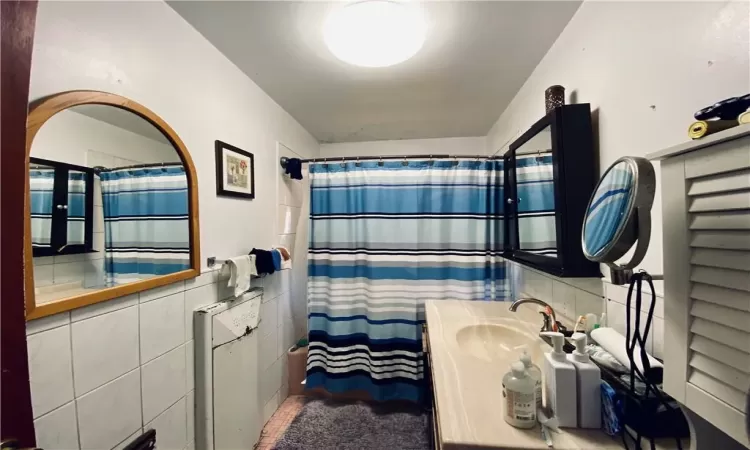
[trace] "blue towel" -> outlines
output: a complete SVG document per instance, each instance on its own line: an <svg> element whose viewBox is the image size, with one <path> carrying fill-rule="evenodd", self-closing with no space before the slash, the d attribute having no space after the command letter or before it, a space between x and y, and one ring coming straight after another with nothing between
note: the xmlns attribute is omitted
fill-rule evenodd
<svg viewBox="0 0 750 450"><path fill-rule="evenodd" d="M271 252L273 261L274 268L276 271L281 270L282 258L280 251L274 248Z"/></svg>
<svg viewBox="0 0 750 450"><path fill-rule="evenodd" d="M292 179L299 180L303 180L302 171L302 163L300 159L296 158L288 158L287 163L285 168L286 172Z"/></svg>

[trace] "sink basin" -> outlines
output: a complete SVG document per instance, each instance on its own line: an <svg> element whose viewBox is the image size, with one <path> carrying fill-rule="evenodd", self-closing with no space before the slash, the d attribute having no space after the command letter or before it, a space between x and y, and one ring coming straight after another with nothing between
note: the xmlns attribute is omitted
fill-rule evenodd
<svg viewBox="0 0 750 450"><path fill-rule="evenodd" d="M517 360L525 345L533 361L537 361L541 354L538 337L513 327L509 325L499 324L482 324L463 327L456 332L456 340L459 347L466 354L487 362L497 362L502 359L511 362Z"/></svg>

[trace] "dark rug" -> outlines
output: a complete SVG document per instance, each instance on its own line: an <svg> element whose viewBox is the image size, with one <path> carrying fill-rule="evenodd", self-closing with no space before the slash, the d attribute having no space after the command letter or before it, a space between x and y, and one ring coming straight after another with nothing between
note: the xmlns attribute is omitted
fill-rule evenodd
<svg viewBox="0 0 750 450"><path fill-rule="evenodd" d="M360 402L343 403L339 401L310 399L273 448L279 450L316 450L339 449L365 450L384 449L425 450L429 448L428 415L415 406L402 405L377 405Z"/></svg>

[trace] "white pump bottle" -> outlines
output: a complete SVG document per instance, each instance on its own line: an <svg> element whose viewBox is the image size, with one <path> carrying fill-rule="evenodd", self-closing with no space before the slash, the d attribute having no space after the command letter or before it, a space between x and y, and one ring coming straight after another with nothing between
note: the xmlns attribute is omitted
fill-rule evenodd
<svg viewBox="0 0 750 450"><path fill-rule="evenodd" d="M573 364L567 359L563 349L564 337L562 333L556 332L541 332L541 336L547 336L552 340L553 350L545 354L544 369L546 406L558 420L560 427L577 427L577 403L576 370Z"/></svg>
<svg viewBox="0 0 750 450"><path fill-rule="evenodd" d="M587 336L583 333L574 333L569 340L577 347L573 354L567 355L567 359L575 366L576 370L578 428L601 428L601 373L599 367L591 361L589 355L584 351L587 343Z"/></svg>

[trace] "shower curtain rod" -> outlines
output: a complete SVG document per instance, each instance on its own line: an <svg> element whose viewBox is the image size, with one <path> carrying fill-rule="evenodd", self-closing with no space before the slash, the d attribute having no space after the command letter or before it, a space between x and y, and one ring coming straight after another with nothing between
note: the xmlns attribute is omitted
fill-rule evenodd
<svg viewBox="0 0 750 450"><path fill-rule="evenodd" d="M437 154L421 155L383 156L352 156L330 157L325 157L306 159L300 159L300 163L329 162L333 163L337 162L352 161L377 160L396 160L419 159L427 160L438 159L478 159L497 160L502 159L502 157L483 155L459 155ZM286 168L288 157L280 157L280 164L282 168Z"/></svg>
<svg viewBox="0 0 750 450"><path fill-rule="evenodd" d="M138 164L113 168L107 168L103 166L95 166L94 169L95 173L115 171L117 170L130 169L146 168L157 167L162 167L175 165L175 166L179 165L182 166L182 162L164 162L160 163L150 163Z"/></svg>

